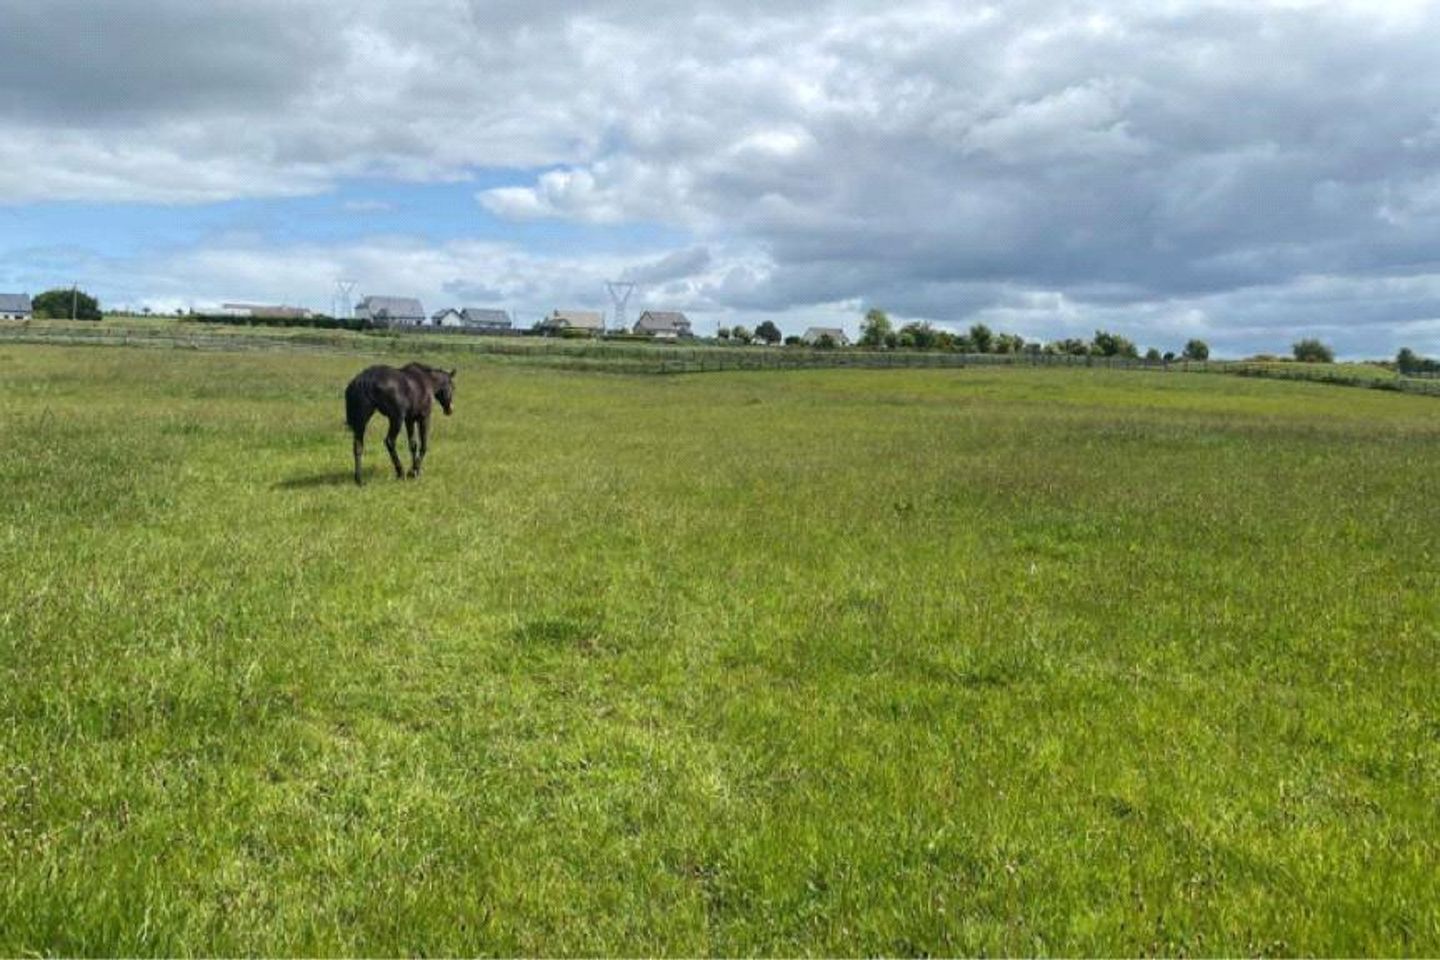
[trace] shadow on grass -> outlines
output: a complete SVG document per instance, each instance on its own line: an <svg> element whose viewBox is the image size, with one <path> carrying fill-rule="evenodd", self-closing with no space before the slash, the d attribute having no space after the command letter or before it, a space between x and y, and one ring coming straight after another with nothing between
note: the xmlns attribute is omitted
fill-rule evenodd
<svg viewBox="0 0 1440 960"><path fill-rule="evenodd" d="M347 486L355 486L352 471L335 471L325 473L292 477L277 482L272 489L283 490L292 490ZM367 472L366 479L372 479Z"/></svg>

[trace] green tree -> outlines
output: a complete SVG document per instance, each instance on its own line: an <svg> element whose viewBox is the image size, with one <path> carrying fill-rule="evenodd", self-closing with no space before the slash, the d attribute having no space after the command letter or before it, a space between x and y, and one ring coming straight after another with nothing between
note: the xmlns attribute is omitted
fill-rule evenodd
<svg viewBox="0 0 1440 960"><path fill-rule="evenodd" d="M839 346L834 336L829 333L822 333L816 340L814 346L821 349L834 349Z"/></svg>
<svg viewBox="0 0 1440 960"><path fill-rule="evenodd" d="M728 327L722 326L717 329L717 337L723 341L728 341L731 336L731 329Z"/></svg>
<svg viewBox="0 0 1440 960"><path fill-rule="evenodd" d="M981 324L976 324L971 326L967 335L974 353L991 353L994 345L994 335L988 326Z"/></svg>
<svg viewBox="0 0 1440 960"><path fill-rule="evenodd" d="M859 342L861 346L875 348L888 345L888 337L893 331L893 326L886 312L877 308L871 308L866 314L861 326L861 334Z"/></svg>
<svg viewBox="0 0 1440 960"><path fill-rule="evenodd" d="M753 341L755 334L743 325L737 325L731 329L731 336L734 340L744 344L749 344Z"/></svg>
<svg viewBox="0 0 1440 960"><path fill-rule="evenodd" d="M1133 358L1138 357L1138 351L1134 343L1122 336L1105 331L1097 330L1092 341L1092 351L1096 356L1113 357L1124 357Z"/></svg>
<svg viewBox="0 0 1440 960"><path fill-rule="evenodd" d="M1159 350L1152 347L1147 350L1143 358L1148 362L1158 362L1162 361L1162 356Z"/></svg>
<svg viewBox="0 0 1440 960"><path fill-rule="evenodd" d="M774 345L782 340L782 333L773 321L767 320L757 326L755 333L755 337L770 345Z"/></svg>
<svg viewBox="0 0 1440 960"><path fill-rule="evenodd" d="M1015 334L1001 333L993 340L993 351L998 354L1018 354L1024 349L1025 343L1024 338Z"/></svg>
<svg viewBox="0 0 1440 960"><path fill-rule="evenodd" d="M1297 361L1315 363L1334 363L1333 349L1316 338L1303 338L1292 345L1293 356Z"/></svg>
<svg viewBox="0 0 1440 960"><path fill-rule="evenodd" d="M1208 345L1205 341L1197 339L1190 339L1185 345L1183 352L1184 359L1195 361L1207 361L1210 355L1210 349Z"/></svg>
<svg viewBox="0 0 1440 960"><path fill-rule="evenodd" d="M32 311L37 318L63 319L73 318L98 322L103 317L97 299L78 289L51 289L32 298Z"/></svg>
<svg viewBox="0 0 1440 960"><path fill-rule="evenodd" d="M936 346L937 338L937 331L926 322L911 322L900 329L900 341L902 345L922 350L932 349Z"/></svg>

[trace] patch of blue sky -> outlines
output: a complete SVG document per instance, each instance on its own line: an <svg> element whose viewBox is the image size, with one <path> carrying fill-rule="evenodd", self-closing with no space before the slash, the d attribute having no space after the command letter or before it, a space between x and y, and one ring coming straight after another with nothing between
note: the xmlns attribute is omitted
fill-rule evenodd
<svg viewBox="0 0 1440 960"><path fill-rule="evenodd" d="M686 232L655 224L590 225L552 220L508 221L491 214L475 198L476 193L493 187L531 183L539 171L482 172L465 181L420 183L375 179L355 179L339 182L328 192L292 197L232 200L200 204L46 202L0 207L0 258L25 257L27 253L71 251L78 260L91 256L120 259L201 247L262 244L269 246L341 246L378 238L440 244L466 240L505 243L537 255L639 252L687 243Z"/></svg>

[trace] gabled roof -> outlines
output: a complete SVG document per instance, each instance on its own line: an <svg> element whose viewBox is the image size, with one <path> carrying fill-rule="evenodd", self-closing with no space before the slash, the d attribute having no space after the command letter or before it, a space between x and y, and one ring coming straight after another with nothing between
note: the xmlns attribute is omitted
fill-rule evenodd
<svg viewBox="0 0 1440 960"><path fill-rule="evenodd" d="M848 342L848 338L842 328L830 327L810 327L805 332L802 339L808 342L817 341L823 336L827 335L838 342Z"/></svg>
<svg viewBox="0 0 1440 960"><path fill-rule="evenodd" d="M473 325L500 326L511 326L511 319L507 312L499 309L466 307L460 311L462 319L466 324Z"/></svg>
<svg viewBox="0 0 1440 960"><path fill-rule="evenodd" d="M596 330L603 329L604 321L603 313L594 311L574 310L562 310L553 310L546 322L553 325Z"/></svg>
<svg viewBox="0 0 1440 960"><path fill-rule="evenodd" d="M0 312L15 313L29 313L32 309L30 297L26 294L10 294L0 293Z"/></svg>
<svg viewBox="0 0 1440 960"><path fill-rule="evenodd" d="M670 311L643 311L635 325L636 332L648 331L652 332L658 331L690 332L690 322L683 313Z"/></svg>
<svg viewBox="0 0 1440 960"><path fill-rule="evenodd" d="M357 309L364 310L373 318L385 317L394 318L425 318L425 312L419 299L405 297L377 296L365 296Z"/></svg>
<svg viewBox="0 0 1440 960"><path fill-rule="evenodd" d="M461 316L461 312L453 308L444 308L444 309L437 311L430 316L433 321L439 321L451 314Z"/></svg>

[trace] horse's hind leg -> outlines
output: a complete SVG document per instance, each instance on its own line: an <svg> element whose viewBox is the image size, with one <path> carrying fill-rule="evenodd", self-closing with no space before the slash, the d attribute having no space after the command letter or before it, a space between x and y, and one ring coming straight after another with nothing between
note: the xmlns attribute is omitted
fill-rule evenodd
<svg viewBox="0 0 1440 960"><path fill-rule="evenodd" d="M346 390L346 420L353 434L354 478L357 485L362 483L362 463L366 428L373 413L373 409L356 383L352 382Z"/></svg>
<svg viewBox="0 0 1440 960"><path fill-rule="evenodd" d="M406 423L407 438L412 464L409 474L410 478L418 478L420 471L420 456L417 451L416 428L416 421L412 418L407 418Z"/></svg>
<svg viewBox="0 0 1440 960"><path fill-rule="evenodd" d="M397 452L396 442L401 426L401 417L390 417L388 432L384 442L391 459L397 479L403 478L404 473L400 459Z"/></svg>

